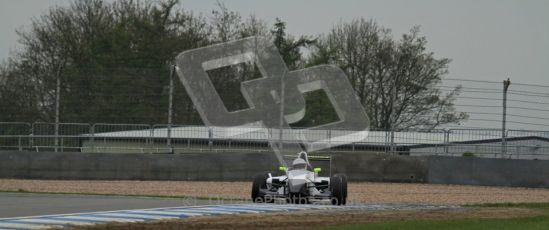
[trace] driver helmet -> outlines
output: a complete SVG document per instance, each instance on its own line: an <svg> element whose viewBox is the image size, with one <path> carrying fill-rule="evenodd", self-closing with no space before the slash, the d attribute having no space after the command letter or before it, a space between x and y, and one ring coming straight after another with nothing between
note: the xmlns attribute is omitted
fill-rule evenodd
<svg viewBox="0 0 549 230"><path fill-rule="evenodd" d="M306 169L306 166L307 164L305 160L301 158L298 158L294 160L292 164L292 168L295 169Z"/></svg>

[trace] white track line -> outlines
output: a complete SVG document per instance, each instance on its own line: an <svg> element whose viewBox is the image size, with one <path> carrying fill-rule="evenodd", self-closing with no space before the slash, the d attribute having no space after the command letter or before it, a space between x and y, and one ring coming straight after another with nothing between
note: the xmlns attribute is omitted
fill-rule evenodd
<svg viewBox="0 0 549 230"><path fill-rule="evenodd" d="M336 209L341 207L326 205L289 205L267 204L231 204L229 205L215 205L174 207L148 209L126 210L67 214L8 218L4 218L0 219L0 229L6 228L29 229L41 229L55 227L61 227L75 225L86 225L111 222L140 222L149 220L176 219L197 216L227 214L252 213L279 212L283 212L318 209Z"/></svg>

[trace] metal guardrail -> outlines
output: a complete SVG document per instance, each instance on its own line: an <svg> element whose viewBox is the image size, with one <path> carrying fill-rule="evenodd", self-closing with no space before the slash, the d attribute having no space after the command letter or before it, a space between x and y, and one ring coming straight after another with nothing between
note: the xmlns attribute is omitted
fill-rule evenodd
<svg viewBox="0 0 549 230"><path fill-rule="evenodd" d="M35 151L63 151L129 153L172 153L197 152L236 152L249 151L270 152L268 137L278 137L277 130L270 130L266 133L249 130L245 130L236 135L230 136L226 128L214 127L172 125L170 133L166 124L113 124L59 123L59 135L55 135L55 123L48 123L0 122L0 150ZM383 131L370 130L368 137L364 140L342 144L335 141L328 143L329 147L320 152L370 152L400 155L426 155L471 156L501 158L526 159L549 159L549 131L515 130L507 130L506 141L502 145L501 130L495 129L437 129L431 130ZM320 130L313 134L320 138L329 138L337 132L346 132L343 130ZM296 129L289 131L298 134L304 130Z"/></svg>

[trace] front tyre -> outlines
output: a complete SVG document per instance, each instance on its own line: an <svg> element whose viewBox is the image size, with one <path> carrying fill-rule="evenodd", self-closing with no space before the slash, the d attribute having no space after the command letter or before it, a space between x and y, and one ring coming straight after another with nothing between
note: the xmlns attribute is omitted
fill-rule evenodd
<svg viewBox="0 0 549 230"><path fill-rule="evenodd" d="M259 174L255 176L253 181L251 194L252 202L257 203L265 203L266 199L265 198L265 193L261 190L266 190L267 188L266 179L267 181L268 175L266 174Z"/></svg>
<svg viewBox="0 0 549 230"><path fill-rule="evenodd" d="M331 203L334 205L343 205L345 201L343 181L342 177L337 175L330 178L330 190L332 195L331 198Z"/></svg>

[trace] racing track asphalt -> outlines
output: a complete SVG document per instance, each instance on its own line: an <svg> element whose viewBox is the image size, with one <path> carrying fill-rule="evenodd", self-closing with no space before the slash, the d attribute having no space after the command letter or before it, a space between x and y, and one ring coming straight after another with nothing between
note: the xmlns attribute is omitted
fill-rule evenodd
<svg viewBox="0 0 549 230"><path fill-rule="evenodd" d="M202 205L221 204L216 200L206 200L186 198L165 198L143 197L115 196L89 195L57 194L27 193L22 193L0 192L0 218L45 215L73 213L135 209L142 209L168 207L174 207L198 205ZM244 201L222 201L226 204L242 203Z"/></svg>

